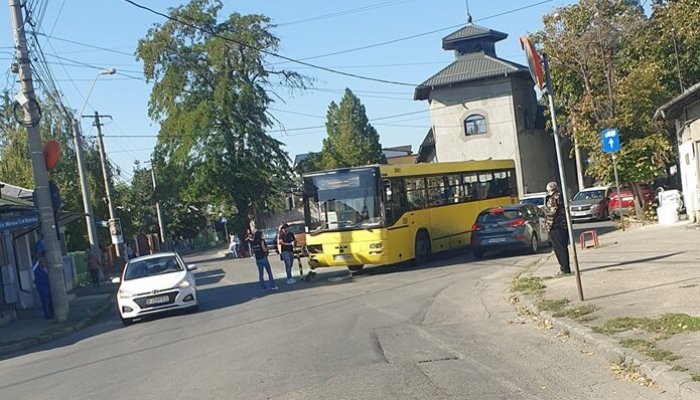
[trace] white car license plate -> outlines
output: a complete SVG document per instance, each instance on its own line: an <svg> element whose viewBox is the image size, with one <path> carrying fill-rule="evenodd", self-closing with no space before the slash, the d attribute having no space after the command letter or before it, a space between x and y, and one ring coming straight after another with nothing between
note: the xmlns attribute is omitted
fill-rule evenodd
<svg viewBox="0 0 700 400"><path fill-rule="evenodd" d="M146 305L155 305L159 304L166 303L169 301L169 296L165 295L163 296L159 296L153 297L146 299Z"/></svg>
<svg viewBox="0 0 700 400"><path fill-rule="evenodd" d="M339 261L347 261L352 260L352 256L350 255L343 254L341 255L334 255L334 260Z"/></svg>
<svg viewBox="0 0 700 400"><path fill-rule="evenodd" d="M492 238L487 240L487 243L501 243L506 241L506 238L500 237L502 238Z"/></svg>
<svg viewBox="0 0 700 400"><path fill-rule="evenodd" d="M586 211L572 211L571 214L573 216L584 216L588 215L588 212Z"/></svg>

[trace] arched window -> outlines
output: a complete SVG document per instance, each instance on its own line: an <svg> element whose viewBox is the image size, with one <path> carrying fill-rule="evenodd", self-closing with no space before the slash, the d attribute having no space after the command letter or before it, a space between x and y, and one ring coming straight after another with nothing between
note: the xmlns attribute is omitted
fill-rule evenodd
<svg viewBox="0 0 700 400"><path fill-rule="evenodd" d="M464 131L466 136L481 134L485 134L487 132L486 121L485 116L478 114L473 114L464 119Z"/></svg>

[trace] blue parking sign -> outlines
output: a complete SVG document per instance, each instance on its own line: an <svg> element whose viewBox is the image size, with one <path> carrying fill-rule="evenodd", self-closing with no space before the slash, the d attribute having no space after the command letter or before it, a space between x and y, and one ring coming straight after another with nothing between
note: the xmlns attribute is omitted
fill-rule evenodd
<svg viewBox="0 0 700 400"><path fill-rule="evenodd" d="M606 129L601 132L602 148L605 153L614 153L620 151L620 145L619 134L617 129L612 128L610 129Z"/></svg>

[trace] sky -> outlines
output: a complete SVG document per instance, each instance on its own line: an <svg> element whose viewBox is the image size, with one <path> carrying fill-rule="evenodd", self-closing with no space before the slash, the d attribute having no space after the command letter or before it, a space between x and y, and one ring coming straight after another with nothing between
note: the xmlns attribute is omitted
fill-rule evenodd
<svg viewBox="0 0 700 400"><path fill-rule="evenodd" d="M269 16L276 25L273 32L280 40L279 54L328 68L377 79L395 81L403 84L390 84L339 75L273 58L268 60L277 67L296 71L312 79L312 88L302 93L277 92L281 97L271 107L271 112L282 124L287 132L280 132L280 126L270 127L270 134L284 143L291 159L298 154L320 150L325 133L325 113L331 101L339 101L345 88L349 88L362 100L370 121L378 131L383 147L411 145L416 153L430 126L427 101L413 101L414 87L450 64L455 54L441 49L441 39L467 23L467 6L465 0L360 0L351 2L310 0L227 0L221 16L236 12L243 14L259 13ZM79 111L101 69L116 68L116 75L99 75L82 114L91 114L95 111L113 117L104 121L105 146L109 159L122 170L118 180L129 181L135 161L147 161L157 140L158 126L148 117L148 104L151 87L143 78L142 66L133 55L138 42L154 24L164 22L164 18L135 7L123 0L27 0L28 5L37 9L46 4L44 13L32 16L40 34L38 38L52 72L68 106ZM509 37L497 44L497 56L525 65L526 61L518 42L518 36L539 30L543 15L574 1L560 0L470 0L469 10L475 24L507 33ZM9 69L13 54L13 41L8 6L0 7L0 21L6 21L4 34L0 33L0 60L4 61L5 87L16 93L19 87ZM134 0L139 3L162 12L186 2L166 0ZM385 42L391 43L325 57L307 58L345 50L369 46ZM82 124L84 135L96 135L90 119L83 119Z"/></svg>

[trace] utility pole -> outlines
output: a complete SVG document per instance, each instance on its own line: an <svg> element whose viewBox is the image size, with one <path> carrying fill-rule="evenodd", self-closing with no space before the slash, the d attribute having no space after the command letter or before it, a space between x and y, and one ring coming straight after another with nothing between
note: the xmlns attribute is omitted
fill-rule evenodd
<svg viewBox="0 0 700 400"><path fill-rule="evenodd" d="M94 217L89 194L89 188L84 168L82 140L80 132L80 126L77 119L74 118L72 122L72 128L74 136L74 144L76 153L77 163L80 180L82 197L83 199L88 238L92 252L96 254L98 247L98 241L96 229L94 222Z"/></svg>
<svg viewBox="0 0 700 400"><path fill-rule="evenodd" d="M156 201L156 208L159 228L160 238L160 243L163 244L165 243L165 238L163 221L161 212L160 203L159 201ZM157 188L156 184L155 169L155 162L151 159L151 168L152 182L154 191L154 195Z"/></svg>
<svg viewBox="0 0 700 400"><path fill-rule="evenodd" d="M35 197L40 218L40 227L45 246L51 292L55 319L60 322L67 320L69 305L64 281L62 259L53 207L50 195L49 182L41 140L39 124L40 118L39 105L36 99L33 85L23 17L21 0L9 0L10 14L16 51L16 63L21 90L16 99L24 110L24 119L23 124L27 129L28 138L35 188Z"/></svg>
<svg viewBox="0 0 700 400"><path fill-rule="evenodd" d="M115 246L116 254L117 258L123 261L123 252L121 247L123 242L121 231L121 228L117 221L113 198L111 177L110 176L105 153L100 120L101 117L110 118L112 117L108 115L100 115L96 110L94 115L83 115L84 118L94 118L94 123L97 129L98 135L98 146L104 181L110 219L110 229L111 231L113 226L118 226L116 234L112 234L112 242Z"/></svg>

